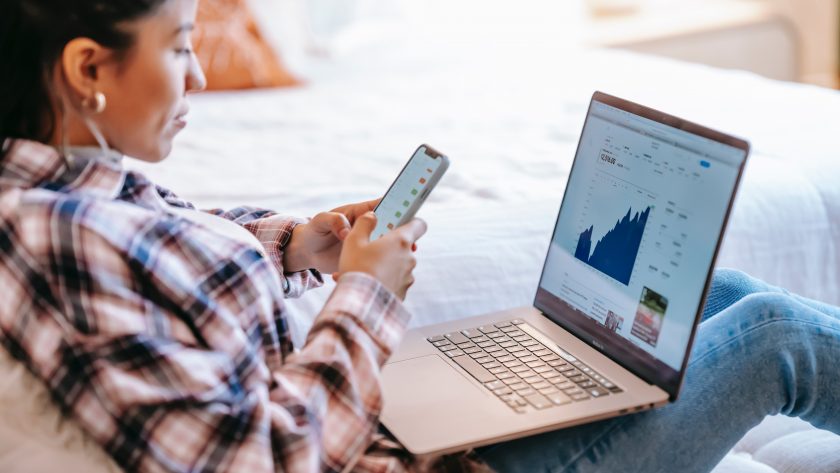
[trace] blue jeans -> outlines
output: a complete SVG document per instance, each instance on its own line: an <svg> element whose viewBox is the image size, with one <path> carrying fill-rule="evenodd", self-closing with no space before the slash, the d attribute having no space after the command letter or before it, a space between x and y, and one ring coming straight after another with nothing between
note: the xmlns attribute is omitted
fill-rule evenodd
<svg viewBox="0 0 840 473"><path fill-rule="evenodd" d="M678 401L660 409L525 438L479 449L479 454L492 468L502 472L707 472L711 470L743 435L767 416L779 413L804 419L817 427L840 434L840 373L836 360L840 353L840 308L799 297L733 270L718 270L715 274L691 356L682 392Z"/></svg>

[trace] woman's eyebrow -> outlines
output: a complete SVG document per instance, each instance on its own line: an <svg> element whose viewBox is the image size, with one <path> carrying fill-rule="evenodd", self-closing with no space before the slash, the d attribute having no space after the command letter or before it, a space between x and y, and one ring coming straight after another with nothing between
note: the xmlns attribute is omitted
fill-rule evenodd
<svg viewBox="0 0 840 473"><path fill-rule="evenodd" d="M194 24L191 22L185 22L176 29L174 33L175 36L179 35L184 32L190 32L195 29L194 28Z"/></svg>

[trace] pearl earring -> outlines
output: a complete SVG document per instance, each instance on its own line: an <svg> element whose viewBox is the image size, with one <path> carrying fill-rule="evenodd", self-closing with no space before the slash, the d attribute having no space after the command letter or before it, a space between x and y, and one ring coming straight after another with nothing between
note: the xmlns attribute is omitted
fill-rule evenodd
<svg viewBox="0 0 840 473"><path fill-rule="evenodd" d="M82 104L85 107L91 110L94 114L98 114L102 113L105 109L107 105L107 101L105 95L101 92L95 92L92 98L90 97L83 99Z"/></svg>

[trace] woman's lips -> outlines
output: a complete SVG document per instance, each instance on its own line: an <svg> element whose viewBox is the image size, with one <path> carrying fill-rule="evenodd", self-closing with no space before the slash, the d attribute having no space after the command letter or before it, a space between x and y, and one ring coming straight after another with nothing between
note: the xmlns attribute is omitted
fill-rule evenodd
<svg viewBox="0 0 840 473"><path fill-rule="evenodd" d="M185 128L187 126L186 115L188 114L188 110L179 114L173 119L173 123L176 128L181 129Z"/></svg>

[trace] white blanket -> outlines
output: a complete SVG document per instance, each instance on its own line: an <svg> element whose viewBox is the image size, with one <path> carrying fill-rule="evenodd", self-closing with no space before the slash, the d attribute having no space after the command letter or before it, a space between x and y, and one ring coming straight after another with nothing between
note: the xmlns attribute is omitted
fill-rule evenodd
<svg viewBox="0 0 840 473"><path fill-rule="evenodd" d="M453 44L396 40L388 46L373 47L339 58L323 69L309 85L298 89L196 95L190 126L178 140L174 154L161 165L135 165L154 178L202 206L261 205L294 215L308 215L348 202L372 198L382 194L416 145L425 141L450 155L452 167L419 215L430 223L428 234L419 243L417 281L407 299L416 326L531 303L591 92L597 88L748 139L754 148L718 264L738 268L798 292L831 302L840 302L840 255L835 242L840 240L840 153L834 143L840 129L840 93L806 86L774 82L747 73L719 70L614 51L582 51L540 46ZM329 285L291 303L297 324L305 331L330 292Z"/></svg>

